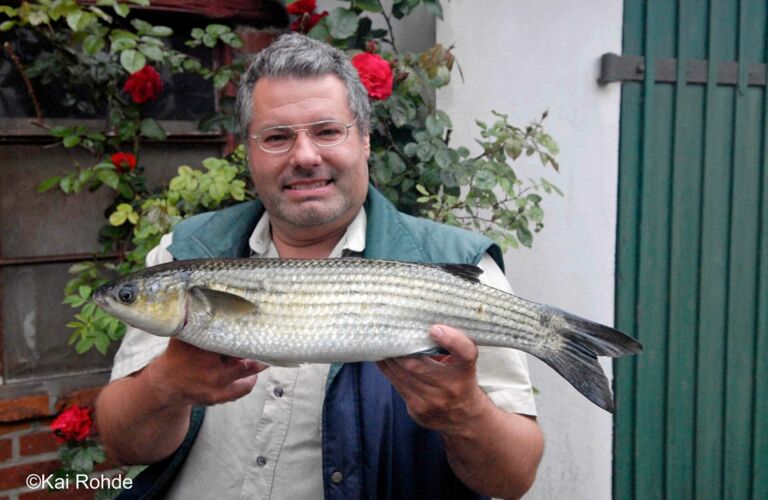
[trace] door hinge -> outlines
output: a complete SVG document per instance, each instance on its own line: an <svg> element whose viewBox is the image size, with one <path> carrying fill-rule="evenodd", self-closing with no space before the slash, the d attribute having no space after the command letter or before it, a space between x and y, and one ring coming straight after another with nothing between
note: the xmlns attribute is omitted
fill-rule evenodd
<svg viewBox="0 0 768 500"><path fill-rule="evenodd" d="M598 82L602 84L627 81L644 81L646 72L645 58L641 56L631 56L606 53L601 58L601 67ZM707 84L709 77L709 61L701 59L687 59L685 63L685 83L703 85ZM719 61L715 76L715 84L720 85L727 85L736 86L739 82L739 63L732 61ZM677 59L655 59L655 76L654 81L658 83L677 83ZM748 86L766 86L766 64L757 63L748 65L746 78Z"/></svg>

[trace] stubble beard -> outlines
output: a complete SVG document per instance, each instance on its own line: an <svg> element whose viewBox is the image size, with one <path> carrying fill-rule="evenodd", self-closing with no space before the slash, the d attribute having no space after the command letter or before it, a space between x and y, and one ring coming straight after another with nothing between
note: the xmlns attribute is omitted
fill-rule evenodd
<svg viewBox="0 0 768 500"><path fill-rule="evenodd" d="M304 228L317 227L334 222L351 208L351 202L349 198L343 195L339 195L339 199L335 199L330 203L327 201L308 201L298 205L289 203L284 200L278 200L269 211L271 217L281 220L295 227Z"/></svg>

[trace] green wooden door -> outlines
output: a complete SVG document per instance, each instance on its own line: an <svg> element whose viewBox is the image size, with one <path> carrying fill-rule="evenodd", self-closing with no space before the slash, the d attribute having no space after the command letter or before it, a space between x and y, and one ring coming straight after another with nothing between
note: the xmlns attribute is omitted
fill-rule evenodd
<svg viewBox="0 0 768 500"><path fill-rule="evenodd" d="M623 55L643 56L643 66L636 67L636 80L622 83L616 306L617 325L640 339L646 349L640 356L615 362L617 402L614 457L614 497L618 499L768 499L768 126L768 102L765 83L768 13L766 0L625 0ZM704 67L703 79L688 73ZM672 73L660 75L672 62Z"/></svg>

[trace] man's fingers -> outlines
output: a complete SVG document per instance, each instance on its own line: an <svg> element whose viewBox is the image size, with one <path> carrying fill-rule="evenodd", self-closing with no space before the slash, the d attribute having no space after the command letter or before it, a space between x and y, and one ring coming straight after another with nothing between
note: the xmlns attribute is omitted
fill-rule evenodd
<svg viewBox="0 0 768 500"><path fill-rule="evenodd" d="M427 397L440 392L440 381L430 374L424 373L420 373L419 369L413 367L414 362L422 365L426 362L439 364L428 358L421 358L417 359L409 358L389 358L376 363L384 374L398 391L403 395L412 394L420 398Z"/></svg>
<svg viewBox="0 0 768 500"><path fill-rule="evenodd" d="M258 374L252 374L232 382L226 389L220 399L219 403L231 402L241 398L249 394L257 382Z"/></svg>
<svg viewBox="0 0 768 500"><path fill-rule="evenodd" d="M270 366L255 360L247 359L242 359L241 362L247 372L248 371L254 373L258 373L265 370Z"/></svg>
<svg viewBox="0 0 768 500"><path fill-rule="evenodd" d="M417 382L413 379L413 375L406 371L399 364L399 359L387 359L377 362L377 365L382 372L390 381L394 387L403 397L407 401L415 399L422 400L429 395L430 387L422 382Z"/></svg>
<svg viewBox="0 0 768 500"><path fill-rule="evenodd" d="M463 332L454 328L444 325L433 325L429 330L430 337L439 345L449 351L452 357L459 361L473 362L477 359L478 353L477 348L473 341L466 336Z"/></svg>

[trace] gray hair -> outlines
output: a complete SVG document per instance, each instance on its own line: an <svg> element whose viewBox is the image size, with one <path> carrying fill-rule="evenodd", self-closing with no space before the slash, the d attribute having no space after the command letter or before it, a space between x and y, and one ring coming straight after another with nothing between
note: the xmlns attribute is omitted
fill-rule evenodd
<svg viewBox="0 0 768 500"><path fill-rule="evenodd" d="M252 119L254 88L260 77L280 78L287 77L306 78L331 74L336 76L342 81L346 88L349 108L356 121L362 136L368 134L371 109L367 91L360 81L357 71L343 52L329 45L297 33L289 33L281 36L268 47L257 54L240 82L235 105L235 116L242 140L247 142L249 134L249 126Z"/></svg>

